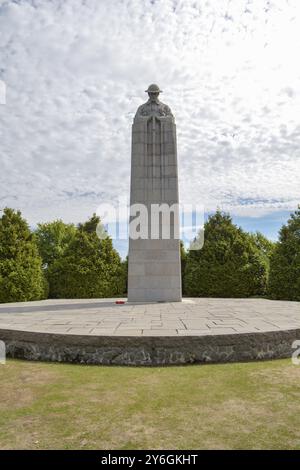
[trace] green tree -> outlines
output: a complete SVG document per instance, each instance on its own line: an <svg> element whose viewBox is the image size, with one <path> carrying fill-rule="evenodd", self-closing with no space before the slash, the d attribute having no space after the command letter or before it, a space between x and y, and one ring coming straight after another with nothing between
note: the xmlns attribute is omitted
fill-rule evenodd
<svg viewBox="0 0 300 470"><path fill-rule="evenodd" d="M70 243L74 239L76 232L76 228L74 224L67 224L60 220L56 220L48 223L40 223L35 233L40 255L41 255L43 261L43 265L46 267L50 266L53 262L61 256Z"/></svg>
<svg viewBox="0 0 300 470"><path fill-rule="evenodd" d="M276 246L276 243L270 240L264 236L261 232L257 231L257 232L253 234L249 234L249 235L253 241L254 244L257 248L260 254L262 260L266 267L267 282L267 286L268 284L270 268L270 260Z"/></svg>
<svg viewBox="0 0 300 470"><path fill-rule="evenodd" d="M245 297L264 294L266 289L267 273L267 265L262 254L251 236L233 224L230 216L219 211L210 216L204 227L204 247L199 250L190 250L187 254L184 282L186 294L193 296L238 297Z"/></svg>
<svg viewBox="0 0 300 470"><path fill-rule="evenodd" d="M58 258L49 266L48 275L50 287L50 296L56 298L89 298L108 297L123 294L125 289L125 273L124 266L117 251L113 248L112 241L109 237L100 240L97 235L96 229L100 222L100 218L94 214L86 223L79 225L74 238L67 247L59 258Z"/></svg>
<svg viewBox="0 0 300 470"><path fill-rule="evenodd" d="M296 300L300 301L300 204L297 210L292 214L286 225L283 225L279 233L279 241L276 246L271 257L270 265L269 286L269 293L272 298L286 300Z"/></svg>
<svg viewBox="0 0 300 470"><path fill-rule="evenodd" d="M259 249L260 253L266 257L266 260L269 260L275 248L276 244L276 243L270 240L264 236L261 232L257 231L253 234L249 234L257 248Z"/></svg>
<svg viewBox="0 0 300 470"><path fill-rule="evenodd" d="M31 232L27 223L22 217L20 212L6 207L0 221L0 302L10 302L38 300L46 296L47 285L42 268L42 261L39 255L35 237Z"/></svg>
<svg viewBox="0 0 300 470"><path fill-rule="evenodd" d="M125 259L125 260L122 261L122 263L123 275L125 280L125 284L124 293L128 294L128 254Z"/></svg>
<svg viewBox="0 0 300 470"><path fill-rule="evenodd" d="M185 294L185 287L184 280L186 264L187 256L187 252L184 245L183 241L180 240L180 248L181 266L181 271L182 289L182 293Z"/></svg>

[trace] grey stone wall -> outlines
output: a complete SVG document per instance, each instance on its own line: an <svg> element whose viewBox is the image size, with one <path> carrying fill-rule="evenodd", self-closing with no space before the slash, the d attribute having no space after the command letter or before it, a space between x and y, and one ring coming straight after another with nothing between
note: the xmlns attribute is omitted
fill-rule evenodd
<svg viewBox="0 0 300 470"><path fill-rule="evenodd" d="M119 337L52 334L7 330L0 330L0 339L5 342L8 357L32 360L93 364L150 366L201 363L233 362L291 357L293 352L292 345L293 341L300 338L300 329L262 333L250 333L209 336L163 337L135 337L117 336Z"/></svg>

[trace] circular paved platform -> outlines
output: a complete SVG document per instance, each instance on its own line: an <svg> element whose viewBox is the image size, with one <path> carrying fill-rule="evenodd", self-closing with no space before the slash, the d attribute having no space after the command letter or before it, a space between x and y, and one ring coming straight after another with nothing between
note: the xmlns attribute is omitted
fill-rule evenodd
<svg viewBox="0 0 300 470"><path fill-rule="evenodd" d="M0 340L5 341L7 356L35 360L59 361L100 364L153 365L253 360L291 356L293 351L292 344L294 340L300 340L300 302L273 301L264 299L224 299L198 298L185 299L180 303L131 304L115 305L115 299L51 300L11 304L0 304Z"/></svg>

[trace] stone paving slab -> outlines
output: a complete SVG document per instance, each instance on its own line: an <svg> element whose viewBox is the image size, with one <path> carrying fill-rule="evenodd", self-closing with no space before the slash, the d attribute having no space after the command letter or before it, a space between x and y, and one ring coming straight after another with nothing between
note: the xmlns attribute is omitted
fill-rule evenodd
<svg viewBox="0 0 300 470"><path fill-rule="evenodd" d="M276 301L264 299L234 299L196 298L194 299L185 299L181 302L137 304L128 303L117 305L114 299L60 299L18 303L0 304L0 330L12 330L28 332L43 332L67 335L153 336L182 336L235 334L257 332L267 332L300 329L300 302Z"/></svg>

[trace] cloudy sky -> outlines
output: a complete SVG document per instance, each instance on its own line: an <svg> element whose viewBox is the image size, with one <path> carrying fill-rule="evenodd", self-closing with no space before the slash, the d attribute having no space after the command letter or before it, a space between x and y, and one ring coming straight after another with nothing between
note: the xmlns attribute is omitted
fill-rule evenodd
<svg viewBox="0 0 300 470"><path fill-rule="evenodd" d="M300 201L300 0L110 0L0 0L0 172L0 209L7 206L21 209L31 225L56 218L77 222L86 218L104 201L127 195L129 191L131 123L136 109L146 98L144 91L150 83L157 82L164 92L160 98L172 108L177 122L180 195L182 203L200 202L208 213L219 207L230 211L236 220L250 230L258 229L274 238L278 228Z"/></svg>

